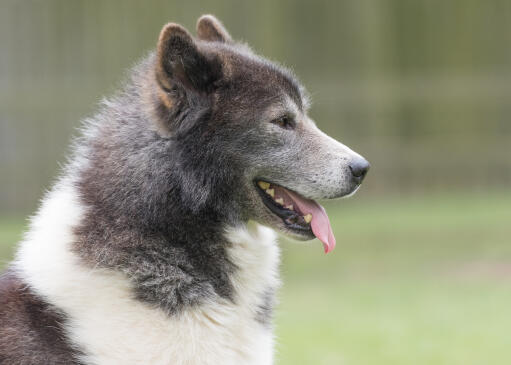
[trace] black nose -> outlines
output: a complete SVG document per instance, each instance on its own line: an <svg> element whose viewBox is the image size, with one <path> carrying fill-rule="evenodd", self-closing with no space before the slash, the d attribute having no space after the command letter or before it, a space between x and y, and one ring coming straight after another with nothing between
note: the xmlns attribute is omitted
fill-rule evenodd
<svg viewBox="0 0 511 365"><path fill-rule="evenodd" d="M363 158L360 157L352 161L349 165L350 170L351 170L353 176L360 184L364 178L366 174L370 167L370 165L368 161Z"/></svg>

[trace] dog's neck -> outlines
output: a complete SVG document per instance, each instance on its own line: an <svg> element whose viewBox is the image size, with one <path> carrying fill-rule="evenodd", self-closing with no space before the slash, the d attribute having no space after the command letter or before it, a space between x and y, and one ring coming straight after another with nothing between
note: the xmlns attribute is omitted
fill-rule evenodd
<svg viewBox="0 0 511 365"><path fill-rule="evenodd" d="M237 269L228 254L227 249L231 244L225 237L227 227L243 227L246 223L239 218L230 204L236 193L225 190L233 183L215 177L195 175L189 166L197 162L195 154L183 157L179 141L161 138L153 131L144 127L147 117L139 104L129 102L130 98L138 99L136 87L121 97L129 99L118 104L131 106L123 109L113 101L95 118L101 122L90 127L83 140L79 141L74 162L67 171L85 211L74 231L75 239L73 250L88 266L119 270L130 278L138 298L157 306L172 314L216 296L230 300L234 298L231 276ZM219 171L219 176L233 177ZM123 123L128 119L131 124Z"/></svg>
<svg viewBox="0 0 511 365"><path fill-rule="evenodd" d="M131 280L138 298L157 306L172 314L216 296L233 301L234 291L231 278L237 269L237 264L229 257L228 248L233 245L225 236L226 229L244 227L246 223L238 203L242 192L239 182L243 169L238 166L224 166L212 149L200 148L204 133L200 129L189 131L184 135L164 139L154 128L147 86L151 81L153 60L150 56L134 74L143 75L129 83L120 94L104 103L103 108L90 123L86 123L83 135L75 144L75 156L65 173L67 183L72 184L84 212L77 225L73 227L74 237L73 250L87 266L119 270Z"/></svg>
<svg viewBox="0 0 511 365"><path fill-rule="evenodd" d="M233 244L226 239L224 232L227 226L226 218L221 216L206 205L195 211L188 209L179 198L177 192L160 191L156 187L152 196L147 197L149 206L143 208L145 202L125 200L119 209L112 209L108 200L101 199L110 192L91 191L91 182L95 177L85 177L78 184L79 194L86 206L86 211L80 223L74 230L76 240L73 245L74 251L89 267L100 267L122 271L132 282L137 298L144 301L158 306L170 314L175 314L188 307L197 305L216 296L229 300L234 300L231 276L236 270L236 266L228 255L227 248ZM161 206L160 202L165 202L166 206ZM96 167L89 171L98 171ZM239 221L239 226L245 225Z"/></svg>

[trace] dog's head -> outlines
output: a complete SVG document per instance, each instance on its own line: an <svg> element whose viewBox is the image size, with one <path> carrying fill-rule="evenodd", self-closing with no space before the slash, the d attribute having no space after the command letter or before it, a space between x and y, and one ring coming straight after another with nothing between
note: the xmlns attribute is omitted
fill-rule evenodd
<svg viewBox="0 0 511 365"><path fill-rule="evenodd" d="M211 16L202 16L197 23L198 37L194 38L182 27L176 24L166 24L160 35L154 69L158 87L153 96L156 104L155 115L157 129L162 138L174 139L178 149L185 176L182 182L195 198L193 204L208 204L229 211L229 215L244 220L254 220L277 229L298 239L320 238L327 252L333 249L335 241L325 210L314 200L338 198L354 193L360 185L369 167L368 162L358 154L320 131L307 114L308 102L306 93L290 72L254 54L247 46L235 43L219 21Z"/></svg>

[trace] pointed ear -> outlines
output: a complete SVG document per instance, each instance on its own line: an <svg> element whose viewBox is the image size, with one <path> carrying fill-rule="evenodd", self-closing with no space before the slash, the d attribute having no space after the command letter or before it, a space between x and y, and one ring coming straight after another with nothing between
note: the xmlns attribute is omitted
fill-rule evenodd
<svg viewBox="0 0 511 365"><path fill-rule="evenodd" d="M222 24L217 18L212 15L203 15L198 19L197 24L197 34L199 39L207 41L211 41L222 42L227 43L232 42L232 38Z"/></svg>
<svg viewBox="0 0 511 365"><path fill-rule="evenodd" d="M176 84L195 91L202 92L207 92L215 80L220 79L221 67L220 62L216 59L208 57L200 51L196 43L190 34L182 26L172 23L168 23L162 30L160 34L157 49L157 65L156 74L158 82L162 88L168 91Z"/></svg>

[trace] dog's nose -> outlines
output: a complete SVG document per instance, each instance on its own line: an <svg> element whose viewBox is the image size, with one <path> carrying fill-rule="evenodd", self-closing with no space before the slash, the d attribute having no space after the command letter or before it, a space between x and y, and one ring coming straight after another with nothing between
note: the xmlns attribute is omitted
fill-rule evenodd
<svg viewBox="0 0 511 365"><path fill-rule="evenodd" d="M370 167L370 165L368 161L361 157L350 162L349 167L351 171L353 176L358 183L361 183Z"/></svg>

